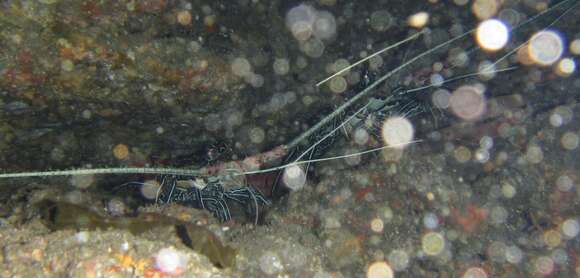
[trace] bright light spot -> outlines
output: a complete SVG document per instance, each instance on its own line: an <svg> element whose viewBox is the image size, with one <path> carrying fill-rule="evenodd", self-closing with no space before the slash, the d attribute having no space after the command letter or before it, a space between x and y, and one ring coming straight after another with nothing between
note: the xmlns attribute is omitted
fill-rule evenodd
<svg viewBox="0 0 580 278"><path fill-rule="evenodd" d="M172 248L164 248L159 251L155 256L155 265L156 269L166 274L173 276L178 276L182 274L186 270L188 262L188 257L183 253Z"/></svg>
<svg viewBox="0 0 580 278"><path fill-rule="evenodd" d="M445 239L440 233L434 232L429 232L422 237L422 249L427 255L434 256L441 254L445 248Z"/></svg>
<svg viewBox="0 0 580 278"><path fill-rule="evenodd" d="M462 278L486 278L488 277L487 274L484 269L477 267L472 267L468 269L465 272L462 276Z"/></svg>
<svg viewBox="0 0 580 278"><path fill-rule="evenodd" d="M284 184L290 189L295 191L300 189L303 188L306 183L306 174L302 168L297 165L293 165L288 167L287 166L284 170L283 177Z"/></svg>
<svg viewBox="0 0 580 278"><path fill-rule="evenodd" d="M507 43L509 38L509 34L508 27L501 21L497 19L490 19L484 21L478 25L476 32L476 38L478 43L482 49L489 51L496 51L502 49Z"/></svg>
<svg viewBox="0 0 580 278"><path fill-rule="evenodd" d="M370 224L371 230L377 233L382 233L384 228L384 222L379 218L375 218L373 219L372 219Z"/></svg>
<svg viewBox="0 0 580 278"><path fill-rule="evenodd" d="M546 31L541 31L533 35L528 45L528 49L530 57L537 64L546 66L555 63L562 55L564 49L563 44L563 40L557 32L548 30Z"/></svg>
<svg viewBox="0 0 580 278"><path fill-rule="evenodd" d="M481 20L490 18L496 14L499 8L499 5L498 0L475 0L472 6L472 10L476 17Z"/></svg>
<svg viewBox="0 0 580 278"><path fill-rule="evenodd" d="M414 128L411 122L407 119L403 117L392 117L387 119L383 124L382 129L382 136L384 141L387 146L391 146L397 148L403 148L407 145L412 142L414 135Z"/></svg>
<svg viewBox="0 0 580 278"><path fill-rule="evenodd" d="M418 12L408 17L407 22L410 27L417 28L422 28L428 23L430 15L426 12Z"/></svg>
<svg viewBox="0 0 580 278"><path fill-rule="evenodd" d="M393 270L386 262L382 261L378 261L373 263L368 267L366 275L367 278L393 278L394 274Z"/></svg>
<svg viewBox="0 0 580 278"><path fill-rule="evenodd" d="M556 67L556 73L560 76L565 77L569 76L574 73L576 66L575 61L569 58L564 58L559 61Z"/></svg>
<svg viewBox="0 0 580 278"><path fill-rule="evenodd" d="M490 154L487 150L483 149L477 149L475 152L474 157L477 162L481 163L485 163L489 160L490 156Z"/></svg>
<svg viewBox="0 0 580 278"><path fill-rule="evenodd" d="M455 90L452 94L450 98L450 107L453 113L460 118L469 121L473 121L478 119L483 116L486 110L486 100L482 89L478 87L469 85L464 85Z"/></svg>

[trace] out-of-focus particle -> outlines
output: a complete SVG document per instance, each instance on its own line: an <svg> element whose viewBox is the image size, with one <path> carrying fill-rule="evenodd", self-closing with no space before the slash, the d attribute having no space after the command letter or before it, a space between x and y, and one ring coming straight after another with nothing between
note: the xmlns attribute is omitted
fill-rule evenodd
<svg viewBox="0 0 580 278"><path fill-rule="evenodd" d="M386 145L395 148L401 149L405 147L413 141L414 135L414 127L410 121L406 118L397 116L393 117L387 118L384 122L382 126L382 136L384 141Z"/></svg>
<svg viewBox="0 0 580 278"><path fill-rule="evenodd" d="M369 278L390 278L394 277L394 273L392 267L391 269L390 265L383 261L379 261L377 262L371 263L367 269L366 277Z"/></svg>
<svg viewBox="0 0 580 278"><path fill-rule="evenodd" d="M469 161L470 160L472 155L470 150L466 147L464 146L460 146L456 148L455 147L453 154L457 162L461 163L465 163Z"/></svg>
<svg viewBox="0 0 580 278"><path fill-rule="evenodd" d="M190 25L192 21L192 17L190 12L186 10L182 10L177 13L177 20L179 23L180 24L185 26Z"/></svg>
<svg viewBox="0 0 580 278"><path fill-rule="evenodd" d="M460 118L464 120L470 121L474 121L482 117L486 110L487 102L485 98L483 90L475 86L469 85L465 85L456 89L452 94L449 101L450 107L453 113Z"/></svg>
<svg viewBox="0 0 580 278"><path fill-rule="evenodd" d="M541 256L536 258L533 262L534 269L537 274L542 275L549 275L553 273L554 269L554 261L549 257L545 256Z"/></svg>
<svg viewBox="0 0 580 278"><path fill-rule="evenodd" d="M414 14L408 17L407 22L410 27L417 28L422 28L428 23L429 19L429 14L426 12L422 11Z"/></svg>
<svg viewBox="0 0 580 278"><path fill-rule="evenodd" d="M554 248L560 245L562 241L561 235L559 231L558 230L550 229L552 230L547 230L543 235L544 243L550 248Z"/></svg>
<svg viewBox="0 0 580 278"><path fill-rule="evenodd" d="M533 35L528 45L528 51L531 59L537 64L545 66L551 65L560 59L564 51L563 42L561 35L554 31L550 30L543 30Z"/></svg>
<svg viewBox="0 0 580 278"><path fill-rule="evenodd" d="M141 186L140 191L143 196L144 197L150 200L152 200L156 198L158 193L161 186L161 184L156 180L145 180Z"/></svg>
<svg viewBox="0 0 580 278"><path fill-rule="evenodd" d="M70 184L75 187L82 189L85 189L89 187L95 183L95 176L93 175L72 175L70 179Z"/></svg>
<svg viewBox="0 0 580 278"><path fill-rule="evenodd" d="M499 1L497 0L475 0L473 3L472 7L472 11L476 16L478 19L483 20L487 19L497 14L497 13L499 9Z"/></svg>
<svg viewBox="0 0 580 278"><path fill-rule="evenodd" d="M371 220L370 226L372 231L378 233L382 233L384 228L384 222L379 218L375 218Z"/></svg>
<svg viewBox="0 0 580 278"><path fill-rule="evenodd" d="M74 70L74 64L71 60L67 59L65 59L61 61L61 68L63 71L70 72Z"/></svg>
<svg viewBox="0 0 580 278"><path fill-rule="evenodd" d="M483 21L479 24L476 30L476 39L481 48L488 51L497 51L503 48L507 44L509 37L509 32L507 27L502 21L495 19L491 19Z"/></svg>
<svg viewBox="0 0 580 278"><path fill-rule="evenodd" d="M430 232L425 234L422 238L422 249L427 255L432 256L436 256L442 253L445 248L445 239L440 233L434 232Z"/></svg>
<svg viewBox="0 0 580 278"><path fill-rule="evenodd" d="M404 270L408 267L410 260L409 254L404 250L402 249L395 249L390 253L388 257L388 261L391 263L392 267L395 271L402 271Z"/></svg>
<svg viewBox="0 0 580 278"><path fill-rule="evenodd" d="M574 39L570 44L569 48L571 53L574 55L580 55L580 39Z"/></svg>
<svg viewBox="0 0 580 278"><path fill-rule="evenodd" d="M562 223L561 228L562 232L566 238L570 239L574 238L579 234L580 230L580 222L576 219L567 219Z"/></svg>
<svg viewBox="0 0 580 278"><path fill-rule="evenodd" d="M113 149L113 153L115 158L119 160L124 160L128 158L129 154L129 149L127 145L123 144L117 144Z"/></svg>
<svg viewBox="0 0 580 278"><path fill-rule="evenodd" d="M569 58L565 58L560 60L556 66L555 70L556 74L557 74L562 77L567 77L571 75L575 72L576 65L574 60Z"/></svg>
<svg viewBox="0 0 580 278"><path fill-rule="evenodd" d="M373 12L370 17L370 21L371 29L372 27L375 31L382 32L383 32L390 28L393 23L393 18L391 14L386 10L380 10Z"/></svg>
<svg viewBox="0 0 580 278"><path fill-rule="evenodd" d="M330 90L334 93L342 93L345 91L346 91L348 85L344 77L340 76L336 76L330 80L329 85Z"/></svg>
<svg viewBox="0 0 580 278"><path fill-rule="evenodd" d="M271 251L267 251L263 253L263 254L259 259L259 264L260 268L265 274L269 275L273 275L280 272L284 270L284 267L280 258L277 254Z"/></svg>
<svg viewBox="0 0 580 278"><path fill-rule="evenodd" d="M172 248L164 248L159 251L154 257L155 261L155 265L156 269L168 275L173 276L177 276L182 274L186 271L188 262L188 257L182 252L176 250Z"/></svg>
<svg viewBox="0 0 580 278"><path fill-rule="evenodd" d="M274 73L278 75L285 75L289 72L290 68L290 65L288 59L282 58L276 58L274 61L273 65Z"/></svg>
<svg viewBox="0 0 580 278"><path fill-rule="evenodd" d="M570 131L566 131L562 136L560 142L563 148L570 151L575 150L578 146L580 141L579 136L575 133Z"/></svg>
<svg viewBox="0 0 580 278"><path fill-rule="evenodd" d="M472 267L468 269L467 269L463 275L462 274L462 278L487 278L488 276L486 272L482 268L478 267Z"/></svg>

